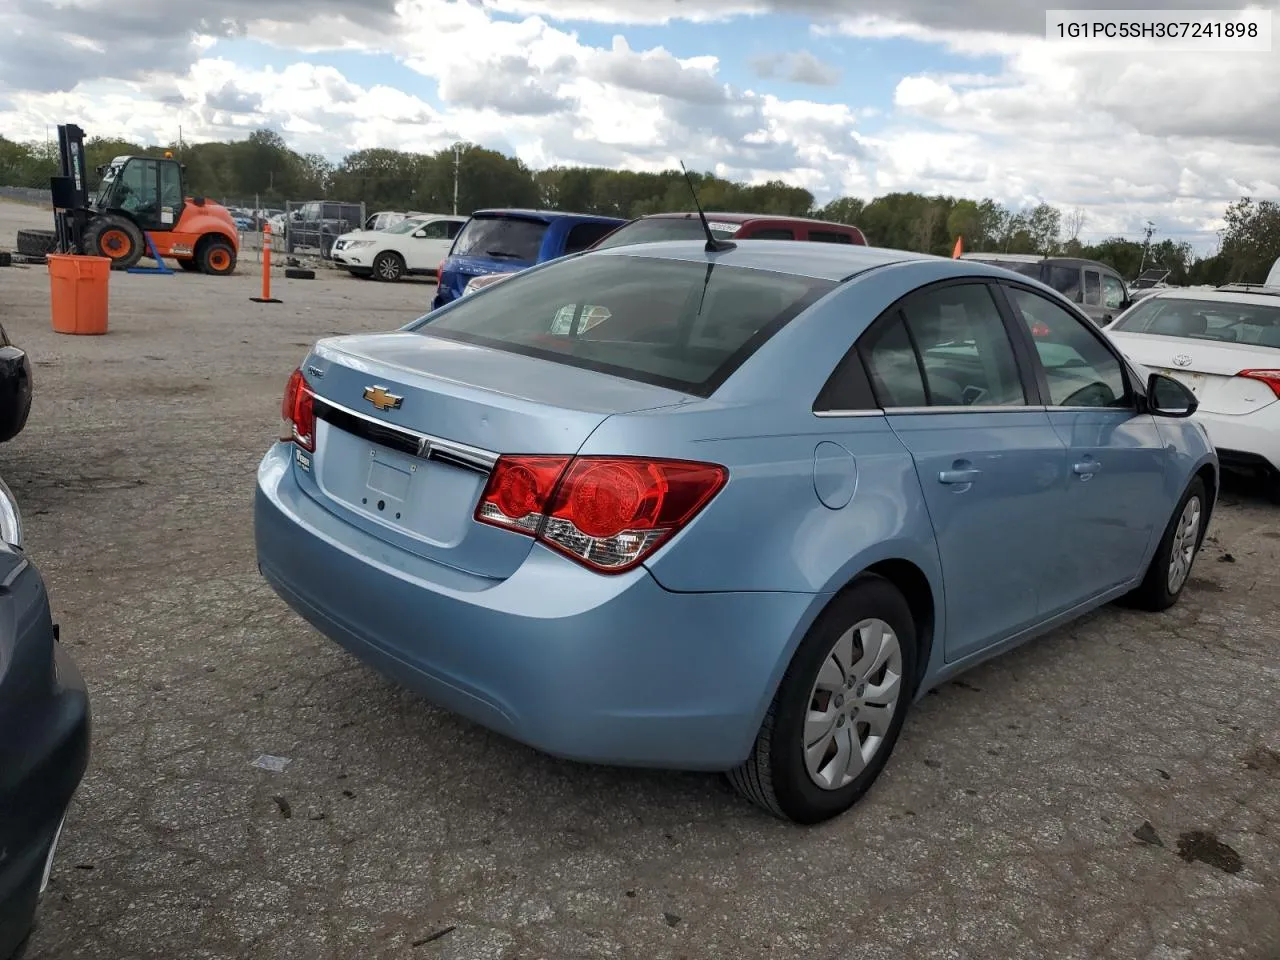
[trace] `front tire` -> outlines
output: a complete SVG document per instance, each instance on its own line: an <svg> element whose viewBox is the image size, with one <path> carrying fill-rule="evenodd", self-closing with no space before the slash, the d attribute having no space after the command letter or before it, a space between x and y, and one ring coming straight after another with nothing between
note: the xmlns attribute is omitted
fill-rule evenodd
<svg viewBox="0 0 1280 960"><path fill-rule="evenodd" d="M824 610L801 642L777 690L747 761L727 775L740 794L778 817L807 825L829 820L848 810L870 787L887 763L905 720L916 674L918 632L908 602L890 582L876 575L859 578Z"/></svg>
<svg viewBox="0 0 1280 960"><path fill-rule="evenodd" d="M90 255L110 258L112 270L125 270L136 265L142 257L146 246L143 231L132 221L119 215L110 215L97 218L90 223L85 235L85 247Z"/></svg>
<svg viewBox="0 0 1280 960"><path fill-rule="evenodd" d="M1125 598L1128 605L1151 612L1164 611L1177 602L1190 576L1191 570L1205 535L1205 522L1208 516L1206 488L1202 478L1195 477L1179 501L1152 559L1142 584Z"/></svg>
<svg viewBox="0 0 1280 960"><path fill-rule="evenodd" d="M373 276L380 281L389 282L396 282L403 276L405 269L405 262L399 254L391 251L385 251L376 257L373 264Z"/></svg>

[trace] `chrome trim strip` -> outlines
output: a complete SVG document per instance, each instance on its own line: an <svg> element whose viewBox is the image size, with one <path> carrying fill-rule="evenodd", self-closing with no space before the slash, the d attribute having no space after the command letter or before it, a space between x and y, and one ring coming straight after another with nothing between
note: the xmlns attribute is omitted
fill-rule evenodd
<svg viewBox="0 0 1280 960"><path fill-rule="evenodd" d="M885 416L885 411L880 409L870 410L843 410L838 409L834 410L812 411L813 415L822 418L844 418L867 417L881 417Z"/></svg>
<svg viewBox="0 0 1280 960"><path fill-rule="evenodd" d="M416 442L419 457L426 459L436 459L485 472L491 471L499 458L499 454L480 448L437 437L379 419L316 395L315 402L388 431L399 434Z"/></svg>
<svg viewBox="0 0 1280 960"><path fill-rule="evenodd" d="M895 407L885 408L884 412L888 415L952 414L975 413L1000 413L1045 412L1048 408L1043 405L992 405L950 406L940 405L933 406Z"/></svg>

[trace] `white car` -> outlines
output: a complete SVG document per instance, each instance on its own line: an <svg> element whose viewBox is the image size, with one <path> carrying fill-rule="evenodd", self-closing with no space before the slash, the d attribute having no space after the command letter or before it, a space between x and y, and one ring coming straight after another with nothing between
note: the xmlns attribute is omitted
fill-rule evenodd
<svg viewBox="0 0 1280 960"><path fill-rule="evenodd" d="M1135 362L1179 380L1194 392L1200 404L1194 418L1202 422L1218 452L1222 466L1265 476L1273 497L1280 503L1280 287L1259 286L1239 290L1229 288L1157 290L1137 303L1105 328L1106 334Z"/></svg>
<svg viewBox="0 0 1280 960"><path fill-rule="evenodd" d="M426 214L408 218L387 230L357 230L339 236L333 245L332 257L335 264L347 269L352 275L386 281L396 281L407 275L435 275L441 261L447 257L454 238L468 218L463 216Z"/></svg>

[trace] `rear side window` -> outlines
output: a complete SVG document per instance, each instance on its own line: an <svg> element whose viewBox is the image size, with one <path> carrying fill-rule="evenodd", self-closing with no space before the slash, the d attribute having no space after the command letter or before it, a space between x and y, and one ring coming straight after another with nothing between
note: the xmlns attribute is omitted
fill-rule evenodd
<svg viewBox="0 0 1280 960"><path fill-rule="evenodd" d="M615 229L616 225L605 223L581 223L570 229L565 244L565 253L569 254L583 251Z"/></svg>
<svg viewBox="0 0 1280 960"><path fill-rule="evenodd" d="M1081 301L1081 271L1078 266L1070 265L1055 265L1049 265L1046 281L1048 285L1076 303Z"/></svg>
<svg viewBox="0 0 1280 960"><path fill-rule="evenodd" d="M876 323L858 343L881 407L910 407L1025 406L1027 399L1011 341L989 288L983 284L960 284L922 291L906 301L900 310Z"/></svg>
<svg viewBox="0 0 1280 960"><path fill-rule="evenodd" d="M458 302L456 306L425 317L417 332L541 358L707 397L764 342L800 312L835 287L835 282L728 266L627 255L571 259L514 277Z"/></svg>
<svg viewBox="0 0 1280 960"><path fill-rule="evenodd" d="M794 230L786 228L763 228L751 231L748 238L752 239L773 240L795 240Z"/></svg>
<svg viewBox="0 0 1280 960"><path fill-rule="evenodd" d="M812 242L823 242L851 245L855 244L853 238L850 234L832 231L814 230L810 229L808 233L808 239Z"/></svg>
<svg viewBox="0 0 1280 960"><path fill-rule="evenodd" d="M514 217L475 217L468 222L458 235L451 253L456 256L472 256L537 263L543 240L548 229L548 223Z"/></svg>

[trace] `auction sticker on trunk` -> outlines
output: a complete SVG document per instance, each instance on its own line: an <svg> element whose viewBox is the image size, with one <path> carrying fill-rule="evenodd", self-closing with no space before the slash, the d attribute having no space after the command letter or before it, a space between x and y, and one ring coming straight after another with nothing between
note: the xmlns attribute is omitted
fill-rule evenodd
<svg viewBox="0 0 1280 960"><path fill-rule="evenodd" d="M1171 369L1158 369L1159 372L1180 382L1198 396L1200 388L1204 385L1204 375Z"/></svg>

